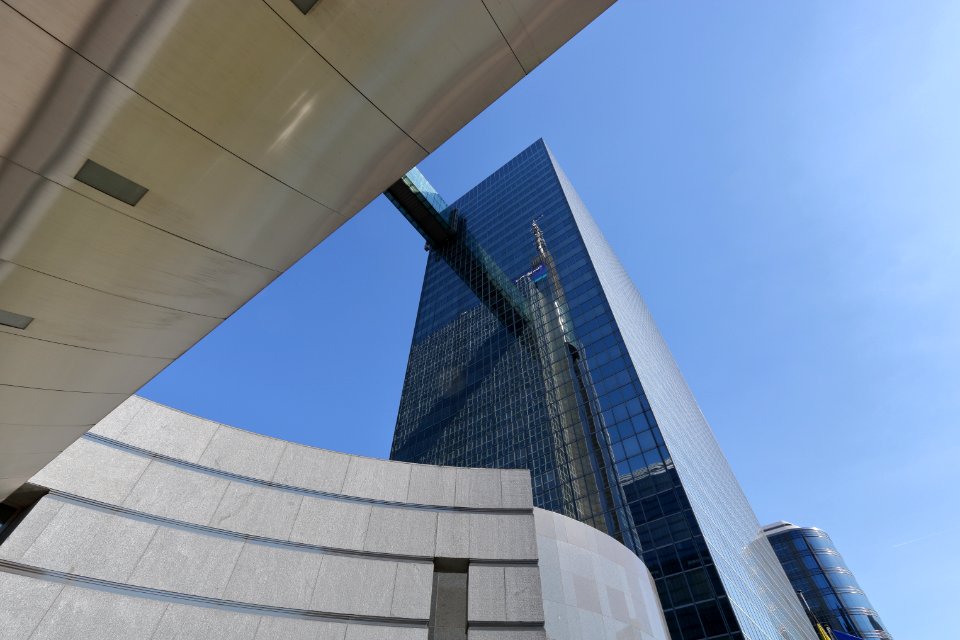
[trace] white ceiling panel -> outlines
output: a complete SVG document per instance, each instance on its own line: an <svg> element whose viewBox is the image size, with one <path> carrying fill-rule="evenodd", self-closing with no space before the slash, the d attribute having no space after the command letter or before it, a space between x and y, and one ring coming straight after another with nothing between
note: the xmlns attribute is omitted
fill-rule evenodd
<svg viewBox="0 0 960 640"><path fill-rule="evenodd" d="M130 393L118 393L110 394L44 390L0 384L0 405L3 409L0 424L53 426L83 424L94 424L128 397ZM4 471L0 464L0 477L9 477Z"/></svg>
<svg viewBox="0 0 960 640"><path fill-rule="evenodd" d="M355 213L398 177L397 166L411 168L427 153L333 69L261 0L179 0L169 3L162 20L144 21L129 11L127 25L116 20L107 38L129 43L125 56L106 56L104 47L92 46L90 38L71 29L61 8L75 0L38 2L12 2L19 11L152 102L212 140L299 191L344 214Z"/></svg>
<svg viewBox="0 0 960 640"><path fill-rule="evenodd" d="M81 286L0 260L0 298L2 309L34 318L28 327L23 330L0 326L0 331L60 343L125 354L169 358L176 358L220 323L219 319L177 311L128 299Z"/></svg>
<svg viewBox="0 0 960 640"><path fill-rule="evenodd" d="M288 0L267 0L269 4L329 62L367 97L423 147L432 151L522 78L524 71L482 2L437 2L430 0L387 2L380 0L323 0L305 16Z"/></svg>
<svg viewBox="0 0 960 640"><path fill-rule="evenodd" d="M222 252L272 269L283 270L341 225L347 219L228 152L68 50L48 34L0 4L0 76L6 81L0 84L0 154L37 173L157 227ZM149 189L148 193L134 208L74 180L74 175L88 157ZM30 64L23 64L17 53L26 48L33 52ZM49 77L58 76L59 82L50 86Z"/></svg>
<svg viewBox="0 0 960 640"><path fill-rule="evenodd" d="M6 161L0 161L0 222L6 230L0 240L0 259L107 293L187 312L224 318L278 275L276 271L268 270L189 242L134 219Z"/></svg>
<svg viewBox="0 0 960 640"><path fill-rule="evenodd" d="M173 360L120 354L55 343L3 331L0 335L0 384L47 389L104 393L133 393Z"/></svg>

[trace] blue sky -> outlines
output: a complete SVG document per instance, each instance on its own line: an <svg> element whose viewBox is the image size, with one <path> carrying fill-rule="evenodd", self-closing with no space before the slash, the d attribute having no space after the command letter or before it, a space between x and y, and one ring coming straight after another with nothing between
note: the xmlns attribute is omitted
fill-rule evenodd
<svg viewBox="0 0 960 640"><path fill-rule="evenodd" d="M960 526L960 90L960 2L645 2L622 0L419 166L451 201L540 136L546 139L645 297L762 523L781 519L822 527L831 534L895 638L945 638L960 567L957 553L944 553ZM384 457L388 453L425 262L422 240L383 198L378 199L143 389L142 395L187 411L259 432L344 451Z"/></svg>

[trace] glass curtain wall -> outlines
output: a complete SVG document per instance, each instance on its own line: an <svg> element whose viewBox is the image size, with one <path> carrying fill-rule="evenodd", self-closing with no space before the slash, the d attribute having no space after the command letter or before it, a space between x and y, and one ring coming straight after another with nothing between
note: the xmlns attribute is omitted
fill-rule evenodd
<svg viewBox="0 0 960 640"><path fill-rule="evenodd" d="M451 205L458 221L514 284L526 309L509 320L492 312L463 280L466 252L455 241L429 254L391 454L392 459L448 465L531 469L536 505L580 520L622 541L640 555L654 576L674 640L812 638L805 618L738 485L727 505L698 495L693 502L677 463L675 448L692 448L680 437L671 443L649 401L633 355L610 302L622 293L605 289L598 274L597 243L610 252L601 235L583 229L593 223L542 141L538 141ZM687 452L694 465L719 466L711 449L706 457ZM725 465L720 472L723 482L736 484ZM706 539L703 521L709 521L714 540Z"/></svg>
<svg viewBox="0 0 960 640"><path fill-rule="evenodd" d="M778 523L765 528L772 546L796 592L802 595L816 620L832 629L867 639L876 638L884 640L893 640L866 595L845 563L828 534L820 529L807 527L798 527L789 523Z"/></svg>

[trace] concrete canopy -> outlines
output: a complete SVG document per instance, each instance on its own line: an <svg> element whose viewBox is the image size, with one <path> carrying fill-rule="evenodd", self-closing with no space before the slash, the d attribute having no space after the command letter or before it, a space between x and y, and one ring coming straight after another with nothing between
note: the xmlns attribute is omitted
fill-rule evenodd
<svg viewBox="0 0 960 640"><path fill-rule="evenodd" d="M8 494L506 91L611 4L613 0L411 0L403 2L320 0L304 14L291 0L3 0L0 9L0 320L0 369L0 500Z"/></svg>

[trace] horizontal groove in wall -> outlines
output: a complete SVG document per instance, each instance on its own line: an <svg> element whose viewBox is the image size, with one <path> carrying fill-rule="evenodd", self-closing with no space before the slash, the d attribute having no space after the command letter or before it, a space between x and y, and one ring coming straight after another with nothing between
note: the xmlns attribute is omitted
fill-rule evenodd
<svg viewBox="0 0 960 640"><path fill-rule="evenodd" d="M533 513L532 508L487 508L456 506L430 505L373 499L321 491L265 480L208 467L141 448L127 443L90 432L81 437L95 442L142 456L156 459L169 464L214 476L285 491L326 498L333 500L362 503L392 508L414 509L434 511L510 515L529 515ZM399 462L395 464L407 464Z"/></svg>
<svg viewBox="0 0 960 640"><path fill-rule="evenodd" d="M266 615L307 619L322 621L397 627L427 627L428 620L420 619L338 613L264 605L186 594L164 590L137 586L47 569L0 559L0 571L18 575L129 596L258 615Z"/></svg>
<svg viewBox="0 0 960 640"><path fill-rule="evenodd" d="M539 559L469 559L469 566L504 567L539 566Z"/></svg>
<svg viewBox="0 0 960 640"><path fill-rule="evenodd" d="M514 630L518 631L534 629L540 629L544 628L544 622L499 621L477 621L473 622L468 622L468 629L476 629L509 631Z"/></svg>

